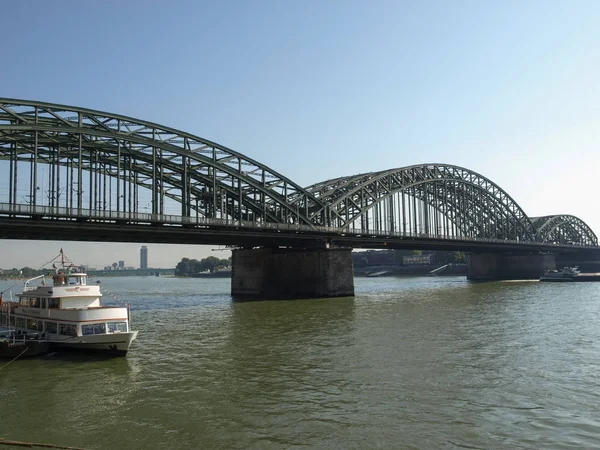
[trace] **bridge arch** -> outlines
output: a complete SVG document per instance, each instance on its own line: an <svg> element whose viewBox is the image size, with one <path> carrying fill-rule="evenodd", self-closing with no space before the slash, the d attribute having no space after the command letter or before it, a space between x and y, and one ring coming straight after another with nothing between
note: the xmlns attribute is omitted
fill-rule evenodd
<svg viewBox="0 0 600 450"><path fill-rule="evenodd" d="M547 243L581 245L598 245L598 240L596 235L587 224L577 217L570 215L548 215L550 216L535 217L531 219L533 224L536 228L540 242Z"/></svg>
<svg viewBox="0 0 600 450"><path fill-rule="evenodd" d="M165 214L165 203L171 200L181 205L181 215L262 222L297 223L310 226L324 225L324 216L316 217L311 211L324 211L324 204L291 180L266 166L226 147L192 134L146 121L90 109L42 102L0 98L0 158L10 163L9 203L16 204L24 200L34 206L43 204L95 211L108 208L124 211L140 212L140 199L152 214ZM39 169L44 165L48 172ZM44 198L44 192L52 194Z"/></svg>
<svg viewBox="0 0 600 450"><path fill-rule="evenodd" d="M335 226L370 229L373 222L376 229L419 234L431 234L452 237L488 238L537 241L535 228L521 207L503 190L490 180L471 170L453 165L439 164L424 164L333 179L307 187L308 191L327 204L329 209L328 215Z"/></svg>
<svg viewBox="0 0 600 450"><path fill-rule="evenodd" d="M8 192L8 204L65 208L69 211L87 210L90 218L105 210L118 212L116 217L147 212L155 216L170 214L165 208L173 206L181 217L242 221L264 224L299 224L314 229L323 225L362 232L424 234L448 238L480 238L580 245L597 245L597 237L584 222L572 215L547 216L530 219L516 202L494 182L469 169L447 164L424 164L332 179L304 188L261 163L216 143L192 134L146 121L90 109L42 102L0 98L0 161L9 166L8 189L0 189L0 203L6 203L1 196Z"/></svg>

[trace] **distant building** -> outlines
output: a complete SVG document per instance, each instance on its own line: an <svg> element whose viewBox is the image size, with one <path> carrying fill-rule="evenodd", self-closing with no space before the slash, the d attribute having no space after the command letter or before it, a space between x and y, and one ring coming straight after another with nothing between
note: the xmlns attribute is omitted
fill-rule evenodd
<svg viewBox="0 0 600 450"><path fill-rule="evenodd" d="M124 270L125 266L125 264L123 260L119 260L121 261L118 261L118 266L119 270Z"/></svg>
<svg viewBox="0 0 600 450"><path fill-rule="evenodd" d="M147 269L148 267L148 251L147 246L142 246L140 252L140 269Z"/></svg>

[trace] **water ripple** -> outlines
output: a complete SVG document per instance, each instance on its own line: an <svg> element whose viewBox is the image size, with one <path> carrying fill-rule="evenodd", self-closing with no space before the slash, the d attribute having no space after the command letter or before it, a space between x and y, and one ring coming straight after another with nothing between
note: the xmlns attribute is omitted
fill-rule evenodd
<svg viewBox="0 0 600 450"><path fill-rule="evenodd" d="M356 298L286 302L232 303L229 294L229 280L188 280L145 278L111 278L102 281L132 305L133 325L141 331L127 359L103 359L51 356L39 359L17 361L0 371L0 437L99 449L217 449L346 448L350 449L427 448L548 448L559 449L600 447L600 386L599 285L592 283L551 286L538 283L469 283L459 278L414 278L356 279Z"/></svg>

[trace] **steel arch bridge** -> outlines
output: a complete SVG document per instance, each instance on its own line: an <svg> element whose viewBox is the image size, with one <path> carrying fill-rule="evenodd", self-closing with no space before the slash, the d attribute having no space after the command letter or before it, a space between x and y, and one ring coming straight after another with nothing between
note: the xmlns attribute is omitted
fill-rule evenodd
<svg viewBox="0 0 600 450"><path fill-rule="evenodd" d="M286 227L319 231L334 229L363 235L367 234L433 237L437 239L475 239L578 246L598 246L597 237L584 222L573 216L565 215L530 218L506 192L490 180L468 169L446 164L426 164L332 179L304 188L267 166L219 144L186 132L129 117L83 108L34 101L0 98L0 167L4 168L4 181L0 181L0 214L16 214L65 220L104 219L129 222L144 221L167 223L166 217L179 216L179 222L199 226L236 223L251 229Z"/></svg>

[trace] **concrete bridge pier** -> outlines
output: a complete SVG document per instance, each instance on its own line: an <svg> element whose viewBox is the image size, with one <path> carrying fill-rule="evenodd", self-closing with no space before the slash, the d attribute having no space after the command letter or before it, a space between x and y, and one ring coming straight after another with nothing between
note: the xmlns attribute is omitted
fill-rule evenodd
<svg viewBox="0 0 600 450"><path fill-rule="evenodd" d="M556 269L555 256L551 254L516 254L516 255L484 253L473 253L468 255L467 268L467 279L477 281L538 279L548 270Z"/></svg>
<svg viewBox="0 0 600 450"><path fill-rule="evenodd" d="M354 285L353 266L350 248L312 248L304 249L282 248L258 248L254 249L233 249L232 260L232 277L231 292L235 300L264 300L321 298L354 296Z"/></svg>

